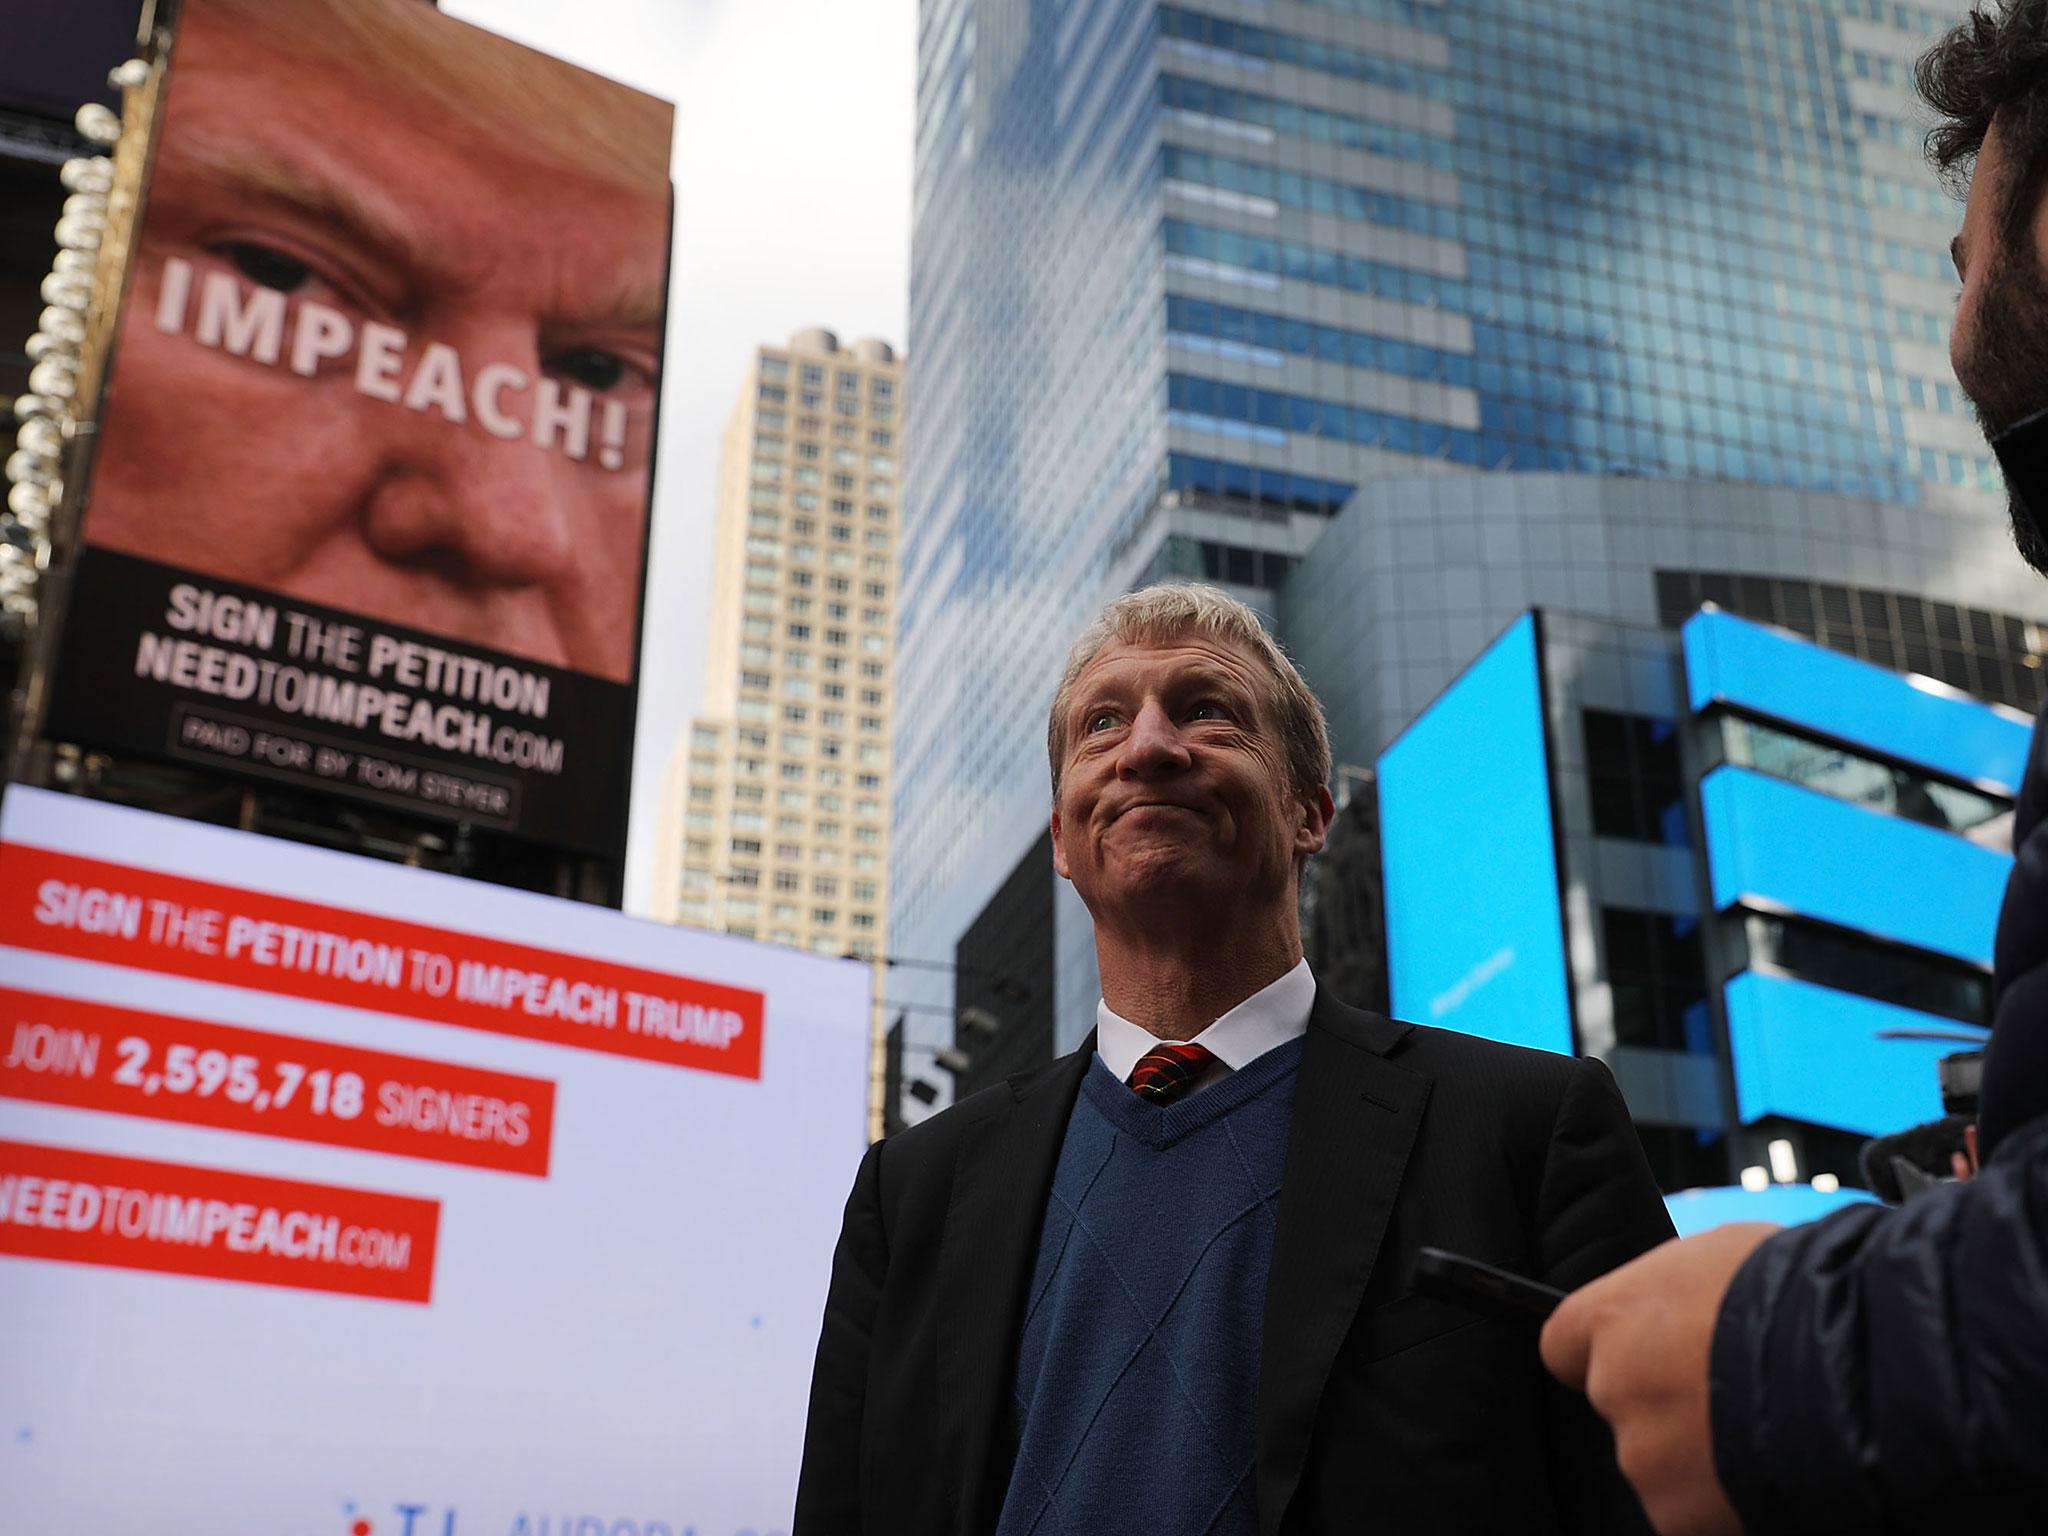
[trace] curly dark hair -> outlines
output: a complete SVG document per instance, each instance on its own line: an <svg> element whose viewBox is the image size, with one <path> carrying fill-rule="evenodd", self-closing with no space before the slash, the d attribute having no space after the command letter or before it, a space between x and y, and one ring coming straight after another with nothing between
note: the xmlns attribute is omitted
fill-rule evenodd
<svg viewBox="0 0 2048 1536"><path fill-rule="evenodd" d="M2000 235L2009 243L2021 237L2030 223L2035 199L2048 173L2048 42L2048 0L1997 0L1974 10L1915 63L1917 92L1940 117L1925 139L1927 157L1945 186L1960 197L1967 189L1974 164L1994 119L1998 120L2006 172L1997 191Z"/></svg>

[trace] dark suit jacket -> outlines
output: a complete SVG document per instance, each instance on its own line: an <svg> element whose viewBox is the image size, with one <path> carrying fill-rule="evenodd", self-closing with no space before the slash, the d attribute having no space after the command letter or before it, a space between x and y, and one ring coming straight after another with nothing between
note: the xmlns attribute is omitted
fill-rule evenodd
<svg viewBox="0 0 2048 1536"><path fill-rule="evenodd" d="M1486 1318L1409 1290L1417 1249L1437 1245L1571 1289L1673 1234L1619 1092L1600 1063L1506 1046L1360 1012L1318 993L1304 1046L1268 1284L1257 1408L1256 1495L1261 1533L1514 1533L1647 1531L1597 1418L1541 1370L1533 1324ZM794 1536L978 1536L995 1528L1015 1454L1013 1377L1018 1328L1052 1176L1080 1081L1093 1056L1093 1037L1076 1053L976 1096L868 1150L846 1207L816 1361Z"/></svg>

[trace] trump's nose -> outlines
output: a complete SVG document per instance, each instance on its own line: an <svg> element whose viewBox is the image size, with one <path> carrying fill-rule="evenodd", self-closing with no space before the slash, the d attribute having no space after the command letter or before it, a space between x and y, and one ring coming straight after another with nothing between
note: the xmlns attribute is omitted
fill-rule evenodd
<svg viewBox="0 0 2048 1536"><path fill-rule="evenodd" d="M574 536L570 506L555 453L523 439L508 442L487 434L474 422L459 426L431 416L394 421L406 436L386 457L385 471L372 491L364 515L364 537L377 556L394 564L424 569L461 588L477 590L546 586L569 570Z"/></svg>

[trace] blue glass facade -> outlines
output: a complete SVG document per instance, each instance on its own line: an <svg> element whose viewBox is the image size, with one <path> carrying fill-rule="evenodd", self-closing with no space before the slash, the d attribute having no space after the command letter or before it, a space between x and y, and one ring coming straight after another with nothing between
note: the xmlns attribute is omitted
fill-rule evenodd
<svg viewBox="0 0 2048 1536"><path fill-rule="evenodd" d="M1719 0L1679 7L1625 0L924 0L921 14L908 383L918 426L906 463L891 929L903 954L942 958L1043 824L1042 714L1067 641L1120 583L1173 566L1168 525L1177 506L1238 519L1260 551L1310 543L1289 521L1329 515L1358 486L1393 475L1515 469L1733 481L1888 498L1926 515L1994 501L1992 470L1945 369L1945 249L1956 219L1920 164L1905 71L1947 14L1878 0ZM1060 1003L1063 1039L1085 1012L1087 985Z"/></svg>
<svg viewBox="0 0 2048 1536"><path fill-rule="evenodd" d="M1725 2L1702 6L1501 3L1317 6L1354 16L1358 47L1239 18L1262 7L1162 7L1163 50L1159 96L1169 123L1161 173L1241 217L1167 217L1166 254L1255 291L1276 278L1427 307L1471 322L1462 366L1478 396L1477 433L1407 444L1391 422L1353 440L1481 467L1733 478L1917 501L1924 481L1989 489L1996 483L1982 449L1927 416L1963 416L1947 374L1918 353L1945 343L1941 251L1954 212L1915 166L1906 77L1912 54L1951 17L1915 5ZM1360 183L1358 175L1391 163L1433 174ZM1311 76L1354 83L1354 90L1300 92Z"/></svg>
<svg viewBox="0 0 2048 1536"><path fill-rule="evenodd" d="M1103 546L1112 528L1131 521L1165 475L1164 353L1159 221L1156 6L1145 0L1067 6L1018 0L928 0L921 6L907 395L934 405L916 412L916 440L906 444L893 780L892 935L902 953L942 959L1044 824L1043 706L1066 639L1102 590Z"/></svg>

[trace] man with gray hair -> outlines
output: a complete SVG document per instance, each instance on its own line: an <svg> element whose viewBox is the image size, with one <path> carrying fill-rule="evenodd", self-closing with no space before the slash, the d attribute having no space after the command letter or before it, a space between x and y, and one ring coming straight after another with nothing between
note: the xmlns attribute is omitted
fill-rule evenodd
<svg viewBox="0 0 2048 1536"><path fill-rule="evenodd" d="M1433 1244L1571 1288L1668 1238L1672 1230L1618 1092L1599 1063L1497 1044L1358 1011L1320 990L1302 955L1296 914L1300 874L1331 822L1330 755L1320 704L1249 608L1213 588L1163 585L1119 598L1078 641L1058 685L1048 724L1054 862L1093 915L1102 988L1097 1029L1074 1054L981 1093L869 1150L850 1196L817 1353L795 1535L1080 1532L1202 1536L1327 1532L1608 1532L1646 1529L1596 1418L1541 1370L1534 1328L1410 1292L1417 1250Z"/></svg>

